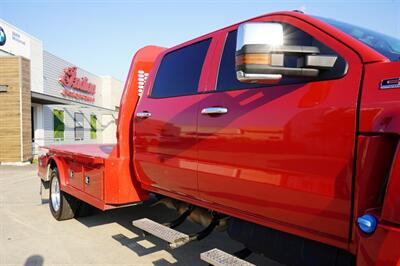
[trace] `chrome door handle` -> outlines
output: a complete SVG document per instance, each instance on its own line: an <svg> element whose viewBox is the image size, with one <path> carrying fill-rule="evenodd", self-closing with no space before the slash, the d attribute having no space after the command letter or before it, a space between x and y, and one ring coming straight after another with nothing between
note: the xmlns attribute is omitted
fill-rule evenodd
<svg viewBox="0 0 400 266"><path fill-rule="evenodd" d="M208 107L203 109L202 108L201 114L205 115L216 114L226 114L228 111L228 109L224 107Z"/></svg>
<svg viewBox="0 0 400 266"><path fill-rule="evenodd" d="M147 118L151 117L151 113L146 111L142 112L138 112L136 115L136 117L141 118Z"/></svg>

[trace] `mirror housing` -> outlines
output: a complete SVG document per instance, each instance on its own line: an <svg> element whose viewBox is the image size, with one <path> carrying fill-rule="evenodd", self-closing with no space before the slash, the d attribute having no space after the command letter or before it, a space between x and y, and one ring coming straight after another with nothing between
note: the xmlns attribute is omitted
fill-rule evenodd
<svg viewBox="0 0 400 266"><path fill-rule="evenodd" d="M259 83L276 83L284 76L317 77L321 69L328 69L333 67L337 59L337 56L327 55L320 55L320 51L318 47L310 46L305 46L285 45L283 25L279 23L265 22L252 22L241 24L238 29L236 47L236 59L235 57L237 79L242 82ZM296 67L285 67L285 58L288 56L297 56L297 62Z"/></svg>

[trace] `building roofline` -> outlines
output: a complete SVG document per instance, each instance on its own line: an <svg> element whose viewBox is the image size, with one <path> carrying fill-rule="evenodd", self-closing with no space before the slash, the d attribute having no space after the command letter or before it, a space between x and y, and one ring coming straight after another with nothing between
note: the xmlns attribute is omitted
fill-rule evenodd
<svg viewBox="0 0 400 266"><path fill-rule="evenodd" d="M59 97L42 93L31 91L31 97L33 98L42 100L48 102L48 104L68 105L74 104L75 105L81 105L104 110L109 111L117 111L114 109L106 108L101 106L89 104L82 102L77 101L70 99L66 99Z"/></svg>
<svg viewBox="0 0 400 266"><path fill-rule="evenodd" d="M110 77L122 83L123 83L122 81L110 75L102 75L96 74L81 67L76 64L72 63L69 61L55 54L44 49L43 50L43 54L45 53L50 54L50 55L62 60L69 64L73 66L75 66L87 72L92 75L96 76L100 78L106 77L106 78Z"/></svg>
<svg viewBox="0 0 400 266"><path fill-rule="evenodd" d="M11 23L0 18L0 22L1 22L8 25L9 26L22 33L31 39L33 39L43 44L43 41L40 39L32 35L21 29L15 25Z"/></svg>

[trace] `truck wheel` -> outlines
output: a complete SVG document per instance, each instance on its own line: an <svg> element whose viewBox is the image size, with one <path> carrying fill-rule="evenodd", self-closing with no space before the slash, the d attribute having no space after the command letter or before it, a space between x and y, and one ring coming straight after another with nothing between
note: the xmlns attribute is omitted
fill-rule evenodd
<svg viewBox="0 0 400 266"><path fill-rule="evenodd" d="M59 175L57 169L53 169L50 178L49 202L50 210L54 218L59 221L73 218L78 204L78 201L73 197L60 190L60 182Z"/></svg>

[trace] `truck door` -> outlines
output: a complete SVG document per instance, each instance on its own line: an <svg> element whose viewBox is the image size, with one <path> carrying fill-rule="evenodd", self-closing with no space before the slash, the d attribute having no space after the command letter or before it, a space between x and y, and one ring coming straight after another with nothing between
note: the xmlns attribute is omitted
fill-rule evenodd
<svg viewBox="0 0 400 266"><path fill-rule="evenodd" d="M202 68L212 39L205 39L169 52L163 57L148 92L141 98L136 109L134 126L135 134L134 144L135 150L135 167L142 184L152 190L159 189L185 195L197 196L197 180L196 125L198 102L204 97L198 91L202 73Z"/></svg>
<svg viewBox="0 0 400 266"><path fill-rule="evenodd" d="M215 81L214 90L199 104L198 121L199 144L198 148L199 170L198 175L200 196L215 205L267 226L279 228L293 228L345 241L348 237L351 207L352 174L356 129L356 107L362 69L361 62L354 52L321 31L307 23L288 17L278 17L278 21L284 20L285 36L290 45L304 45L317 46L326 53L336 54L340 57L334 68L314 79L284 78L278 83L273 85L251 84L240 83L236 78L235 64L236 32L237 26L232 27L221 33L220 37L225 44L221 49L221 56L215 59L220 68L211 79Z"/></svg>

